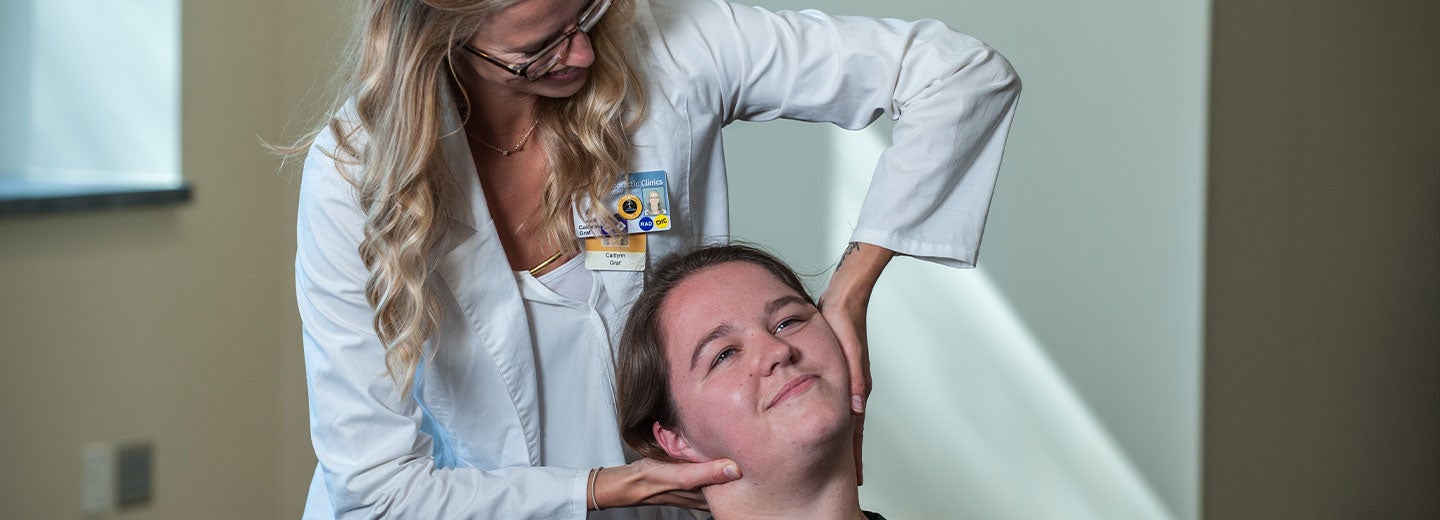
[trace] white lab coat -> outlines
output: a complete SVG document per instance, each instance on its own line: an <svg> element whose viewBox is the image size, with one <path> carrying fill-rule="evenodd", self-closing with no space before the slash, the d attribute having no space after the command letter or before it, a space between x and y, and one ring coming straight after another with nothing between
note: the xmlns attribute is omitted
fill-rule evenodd
<svg viewBox="0 0 1440 520"><path fill-rule="evenodd" d="M814 11L777 13L715 0L641 0L637 11L647 44L642 62L649 86L649 116L635 137L634 171L664 170L668 173L673 229L649 235L649 259L728 235L728 204L720 129L732 121L782 118L830 122L852 130L864 127L882 114L898 117L892 147L882 155L852 239L954 266L973 266L1020 85L1005 58L975 39L952 32L941 23L832 17ZM385 373L382 348L372 329L372 312L363 295L367 273L356 252L364 221L353 189L332 159L314 150L306 160L300 196L296 282L303 327L313 444L320 462L307 504L306 518L419 518L584 519L587 468L542 467L535 361L525 307L494 228L463 134L456 132L442 142L444 157L454 168L465 208L448 222L431 285L445 306L434 356L422 368L414 395L400 397ZM598 272L595 279L614 304L595 310L613 320L626 312L642 283L642 272ZM579 383L568 395L612 407L611 389ZM595 465L620 464L617 438L612 454L598 455ZM316 149L333 149L334 137L326 133L317 140ZM452 109L448 126L459 125Z"/></svg>

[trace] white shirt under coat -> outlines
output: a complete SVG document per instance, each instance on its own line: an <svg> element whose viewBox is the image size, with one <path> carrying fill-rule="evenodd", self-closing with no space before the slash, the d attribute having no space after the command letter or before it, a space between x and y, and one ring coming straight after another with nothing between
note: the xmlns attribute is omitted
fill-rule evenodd
<svg viewBox="0 0 1440 520"><path fill-rule="evenodd" d="M305 518L423 518L586 519L586 478L589 468L626 462L613 421L613 396L608 359L623 319L643 280L639 272L595 272L587 301L561 297L533 278L509 270L462 132L444 139L441 152L457 174L458 206L435 253L439 263L430 281L445 311L411 395L401 396L385 373L384 352L372 329L373 312L363 297L367 273L357 253L365 220L342 166L315 150L306 159L300 197L296 283L303 328L313 445L320 463L308 497ZM647 120L635 137L634 171L666 170L674 228L648 236L649 259L728 236L728 204L720 128L736 120L792 119L830 122L849 129L862 128L883 114L897 118L892 146L882 155L851 239L957 267L973 266L1020 83L1006 60L984 44L933 21L910 22L829 16L813 11L778 13L717 0L641 0L637 13L648 44L641 62L649 81ZM573 338L577 355L595 364L575 378L546 378L546 356L536 350L556 338ZM652 518L659 510L621 509L590 518ZM563 408L579 422L563 427L549 414ZM335 138L326 132L314 148L333 151ZM450 109L447 125L459 127L458 116Z"/></svg>

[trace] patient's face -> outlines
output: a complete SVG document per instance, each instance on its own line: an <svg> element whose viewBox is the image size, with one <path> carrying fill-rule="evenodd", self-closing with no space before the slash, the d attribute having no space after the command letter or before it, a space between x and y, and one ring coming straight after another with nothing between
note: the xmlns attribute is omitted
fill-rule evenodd
<svg viewBox="0 0 1440 520"><path fill-rule="evenodd" d="M783 463L798 450L814 449L850 431L848 370L837 338L815 308L764 268L745 262L732 262L701 270L673 289L663 303L661 320L672 393L680 415L679 431L695 454L671 453L682 458L732 458L748 473L765 464Z"/></svg>

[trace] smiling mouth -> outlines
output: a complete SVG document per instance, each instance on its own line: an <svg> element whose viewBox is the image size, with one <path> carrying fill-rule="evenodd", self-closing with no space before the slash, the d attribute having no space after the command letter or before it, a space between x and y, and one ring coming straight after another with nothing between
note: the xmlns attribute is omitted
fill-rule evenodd
<svg viewBox="0 0 1440 520"><path fill-rule="evenodd" d="M570 67L560 71L552 71L546 75L551 79L568 79L573 77L579 73L584 71L584 68L574 67Z"/></svg>
<svg viewBox="0 0 1440 520"><path fill-rule="evenodd" d="M783 401L800 394L809 389L818 378L818 376L810 375L802 375L791 380L785 384L766 407L768 409L773 407Z"/></svg>

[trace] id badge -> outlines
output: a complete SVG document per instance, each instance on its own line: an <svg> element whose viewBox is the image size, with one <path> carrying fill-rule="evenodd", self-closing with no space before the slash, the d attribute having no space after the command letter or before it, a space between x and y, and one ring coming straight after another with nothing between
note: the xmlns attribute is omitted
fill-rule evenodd
<svg viewBox="0 0 1440 520"><path fill-rule="evenodd" d="M662 170L630 173L623 181L617 183L603 201L607 211L624 224L626 233L633 235L669 230L674 225L668 194L666 172ZM572 206L577 237L582 238L596 237L604 234L598 227L589 224L578 206Z"/></svg>
<svg viewBox="0 0 1440 520"><path fill-rule="evenodd" d="M629 234L584 238L585 264L589 270L614 271L644 271L646 264L646 234Z"/></svg>

